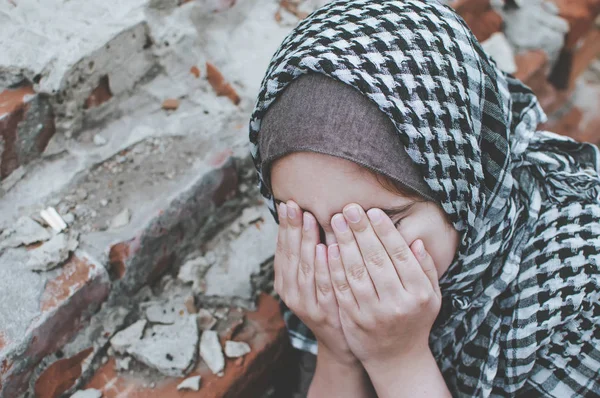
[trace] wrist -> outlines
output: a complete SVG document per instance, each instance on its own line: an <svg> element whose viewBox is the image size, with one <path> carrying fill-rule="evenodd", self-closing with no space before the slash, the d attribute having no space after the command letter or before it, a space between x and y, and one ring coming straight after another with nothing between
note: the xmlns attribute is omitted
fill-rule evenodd
<svg viewBox="0 0 600 398"><path fill-rule="evenodd" d="M357 369L357 370L364 371L363 367L360 361L352 354L350 352L346 354L338 354L328 349L325 345L319 344L318 347L317 360L317 364L321 363L330 366L334 366L338 368L343 369L350 371Z"/></svg>

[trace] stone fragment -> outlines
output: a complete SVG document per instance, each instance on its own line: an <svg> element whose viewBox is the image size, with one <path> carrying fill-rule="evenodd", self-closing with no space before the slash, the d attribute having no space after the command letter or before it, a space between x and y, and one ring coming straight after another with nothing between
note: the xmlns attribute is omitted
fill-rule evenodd
<svg viewBox="0 0 600 398"><path fill-rule="evenodd" d="M216 331L207 330L203 332L200 341L200 355L213 373L219 375L223 370L225 365L225 361L219 339Z"/></svg>
<svg viewBox="0 0 600 398"><path fill-rule="evenodd" d="M224 319L228 314L230 310L230 308L228 307L220 307L213 311L214 316L219 319Z"/></svg>
<svg viewBox="0 0 600 398"><path fill-rule="evenodd" d="M110 228L114 229L123 227L129 223L131 217L131 213L129 209L125 208L113 218L110 224Z"/></svg>
<svg viewBox="0 0 600 398"><path fill-rule="evenodd" d="M153 323L168 324L172 324L189 315L189 313L185 305L185 299L178 297L166 302L154 302L144 303L142 306L145 310L146 319Z"/></svg>
<svg viewBox="0 0 600 398"><path fill-rule="evenodd" d="M201 73L198 67L194 65L194 66L191 67L190 72L192 74L197 78L199 78Z"/></svg>
<svg viewBox="0 0 600 398"><path fill-rule="evenodd" d="M70 253L74 251L79 245L77 233L64 234L66 233L61 233L56 235L51 239L40 246L30 251L28 261L27 259L26 267L34 271L49 271L64 263L68 258Z"/></svg>
<svg viewBox="0 0 600 398"><path fill-rule="evenodd" d="M236 105L240 104L241 99L235 90L224 78L220 71L214 65L209 62L206 62L207 76L208 81L218 96L226 96Z"/></svg>
<svg viewBox="0 0 600 398"><path fill-rule="evenodd" d="M88 389L84 390L80 390L71 396L71 398L101 398L102 396L102 392L96 389Z"/></svg>
<svg viewBox="0 0 600 398"><path fill-rule="evenodd" d="M146 320L139 320L131 325L127 328L117 333L113 337L110 341L111 345L115 351L115 352L123 354L133 345L139 341L142 337L144 330L146 326L147 322Z"/></svg>
<svg viewBox="0 0 600 398"><path fill-rule="evenodd" d="M117 370L121 371L125 371L129 370L130 363L132 358L130 357L126 357L124 358L117 358L115 362L115 366Z"/></svg>
<svg viewBox="0 0 600 398"><path fill-rule="evenodd" d="M216 318L207 310L203 308L198 311L197 316L198 327L203 331L212 329L212 328L217 322Z"/></svg>
<svg viewBox="0 0 600 398"><path fill-rule="evenodd" d="M188 260L181 266L178 275L178 279L185 283L192 283L192 288L194 292L202 293L204 289L203 276L208 268L213 264L208 257L200 256Z"/></svg>
<svg viewBox="0 0 600 398"><path fill-rule="evenodd" d="M144 338L140 340L128 349L128 353L141 362L148 366L156 369L167 376L180 377L184 376L194 364L195 356L195 351L198 341L198 327L194 316L187 316L171 325L155 325Z"/></svg>
<svg viewBox="0 0 600 398"><path fill-rule="evenodd" d="M197 391L201 388L200 387L201 376L194 376L186 379L179 384L177 386L177 390L186 390Z"/></svg>
<svg viewBox="0 0 600 398"><path fill-rule="evenodd" d="M243 342L230 341L226 341L225 346L225 355L229 358L236 358L241 357L245 355L251 351L251 347L247 343Z"/></svg>
<svg viewBox="0 0 600 398"><path fill-rule="evenodd" d="M27 245L38 242L46 241L51 238L51 234L44 228L32 219L29 217L20 217L12 228L5 230L0 236L0 250L10 247L17 247L23 245Z"/></svg>
<svg viewBox="0 0 600 398"><path fill-rule="evenodd" d="M489 39L485 41L481 44L486 53L493 59L501 70L507 73L514 74L517 69L514 52L512 48L507 40L505 35L501 32L496 32L491 35Z"/></svg>
<svg viewBox="0 0 600 398"><path fill-rule="evenodd" d="M97 134L93 136L93 141L96 146L102 146L106 144L107 142L106 138L98 134Z"/></svg>
<svg viewBox="0 0 600 398"><path fill-rule="evenodd" d="M178 99L165 99L162 104L162 108L166 110L174 110L178 109L179 105L180 104Z"/></svg>
<svg viewBox="0 0 600 398"><path fill-rule="evenodd" d="M198 311L195 304L195 299L193 295L190 295L185 299L184 304L186 309L189 314L196 314Z"/></svg>
<svg viewBox="0 0 600 398"><path fill-rule="evenodd" d="M62 232L67 226L67 225L58 213L53 207L49 207L44 210L40 210L40 215L45 222L56 232Z"/></svg>

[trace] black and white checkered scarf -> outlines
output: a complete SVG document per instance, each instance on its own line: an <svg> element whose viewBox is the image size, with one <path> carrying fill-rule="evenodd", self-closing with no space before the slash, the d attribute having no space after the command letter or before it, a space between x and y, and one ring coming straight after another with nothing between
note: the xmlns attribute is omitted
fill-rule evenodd
<svg viewBox="0 0 600 398"><path fill-rule="evenodd" d="M393 122L404 145L462 238L456 257L441 280L443 307L430 336L430 347L454 396L514 396L526 391L549 397L600 396L600 188L598 148L536 128L546 117L533 93L515 78L500 71L487 56L462 19L452 9L435 1L406 0L402 1L336 0L314 12L289 34L275 54L265 76L250 123L251 150L259 176L259 186L274 216L276 211L271 194L263 180L258 140L262 117L281 91L294 79L306 73L321 73L350 85L373 101ZM313 335L289 310L285 314L293 345L300 349L317 352Z"/></svg>

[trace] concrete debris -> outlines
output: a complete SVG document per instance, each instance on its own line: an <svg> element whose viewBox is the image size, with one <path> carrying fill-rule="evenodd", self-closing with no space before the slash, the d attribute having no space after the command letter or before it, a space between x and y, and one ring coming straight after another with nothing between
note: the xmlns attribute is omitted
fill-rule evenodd
<svg viewBox="0 0 600 398"><path fill-rule="evenodd" d="M75 220L75 217L73 213L68 213L63 216L63 219L67 225L68 225L72 224Z"/></svg>
<svg viewBox="0 0 600 398"><path fill-rule="evenodd" d="M199 391L200 387L201 376L193 376L195 377L190 377L181 382L177 387L177 390L184 390Z"/></svg>
<svg viewBox="0 0 600 398"><path fill-rule="evenodd" d="M111 229L115 229L120 228L126 225L130 222L131 214L130 209L126 208L119 213L114 217L110 223L110 227Z"/></svg>
<svg viewBox="0 0 600 398"><path fill-rule="evenodd" d="M225 355L229 358L236 358L241 357L251 352L251 347L247 343L243 342L230 341L226 341L225 346Z"/></svg>
<svg viewBox="0 0 600 398"><path fill-rule="evenodd" d="M68 226L61 217L53 207L49 207L44 210L40 210L40 215L44 220L54 231L58 232L62 232Z"/></svg>
<svg viewBox="0 0 600 398"><path fill-rule="evenodd" d="M204 331L212 329L217 322L217 320L208 310L204 309L200 309L197 314L197 318L198 326L200 330Z"/></svg>
<svg viewBox="0 0 600 398"><path fill-rule="evenodd" d="M203 332L200 341L200 355L213 373L219 375L223 371L225 364L225 360L219 340L218 335L216 331L207 330Z"/></svg>
<svg viewBox="0 0 600 398"><path fill-rule="evenodd" d="M26 267L34 271L49 271L64 263L68 258L71 252L72 252L79 246L78 234L73 232L68 234L62 233L56 235L51 239L40 246L30 251Z"/></svg>
<svg viewBox="0 0 600 398"><path fill-rule="evenodd" d="M24 245L29 245L38 242L46 241L51 238L51 234L44 228L32 219L29 217L20 217L13 227L6 230L0 235L0 250L11 247L12 248Z"/></svg>
<svg viewBox="0 0 600 398"><path fill-rule="evenodd" d="M168 324L173 324L176 322L189 315L189 313L185 305L185 301L182 297L178 297L166 302L151 302L142 304L142 308L145 309L145 315L147 320L153 323Z"/></svg>
<svg viewBox="0 0 600 398"><path fill-rule="evenodd" d="M513 50L506 37L502 32L494 32L492 36L481 44L486 53L494 60L499 68L504 72L512 74L516 72L517 68L515 61L515 58Z"/></svg>
<svg viewBox="0 0 600 398"><path fill-rule="evenodd" d="M24 166L20 166L10 174L10 175L0 182L0 197L14 187L16 183L20 181L26 174L26 170ZM0 153L2 153L2 149L0 146Z"/></svg>
<svg viewBox="0 0 600 398"><path fill-rule="evenodd" d="M230 308L228 307L222 307L215 309L213 312L214 316L219 319L223 319L226 318L230 310Z"/></svg>
<svg viewBox="0 0 600 398"><path fill-rule="evenodd" d="M155 325L143 339L137 342L128 349L128 353L141 362L148 366L156 369L167 376L180 377L184 376L195 364L196 355L195 351L198 341L198 327L194 316L187 316L171 325Z"/></svg>
<svg viewBox="0 0 600 398"><path fill-rule="evenodd" d="M116 370L119 371L125 371L129 370L130 363L132 358L130 357L127 357L123 358L116 358L115 365Z"/></svg>
<svg viewBox="0 0 600 398"><path fill-rule="evenodd" d="M139 320L127 328L117 333L113 337L110 341L112 348L118 353L122 354L126 352L130 347L139 341L142 337L144 330L146 326L147 322L146 320Z"/></svg>
<svg viewBox="0 0 600 398"><path fill-rule="evenodd" d="M259 208L255 207L250 207L244 209L239 219L239 222L245 225L249 225L261 220L264 221L263 214Z"/></svg>
<svg viewBox="0 0 600 398"><path fill-rule="evenodd" d="M102 398L102 392L96 389L87 389L85 390L80 390L71 396L71 398Z"/></svg>
<svg viewBox="0 0 600 398"><path fill-rule="evenodd" d="M543 49L548 55L550 64L554 65L564 44L565 36L569 30L569 26L568 22L559 16L557 7L552 2L540 0L530 0L521 4L519 8L511 8L504 10L498 10L502 15L504 23L504 33L509 41L513 46L516 53L527 50L532 50Z"/></svg>
<svg viewBox="0 0 600 398"><path fill-rule="evenodd" d="M192 295L190 295L185 299L184 304L188 313L191 314L196 314L198 311L196 307L195 301L195 297Z"/></svg>
<svg viewBox="0 0 600 398"><path fill-rule="evenodd" d="M102 146L106 144L107 142L106 138L98 134L97 134L93 136L93 141L96 146Z"/></svg>
<svg viewBox="0 0 600 398"><path fill-rule="evenodd" d="M108 204L108 200L106 199L102 199L101 201L100 199L100 204L102 207L106 207Z"/></svg>
<svg viewBox="0 0 600 398"><path fill-rule="evenodd" d="M178 275L178 279L185 283L191 283L193 291L199 293L204 293L204 285L203 276L213 263L209 257L203 256L199 256L188 260L181 266Z"/></svg>

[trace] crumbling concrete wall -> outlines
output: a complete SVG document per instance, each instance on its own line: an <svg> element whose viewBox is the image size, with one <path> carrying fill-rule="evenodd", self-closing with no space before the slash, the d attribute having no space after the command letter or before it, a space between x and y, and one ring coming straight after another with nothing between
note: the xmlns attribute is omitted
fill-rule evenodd
<svg viewBox="0 0 600 398"><path fill-rule="evenodd" d="M0 354L0 397L60 397L89 386L104 396L176 396L178 389L207 389L212 396L260 396L285 354L286 338L277 303L270 293L276 228L259 196L247 144L247 124L264 71L280 41L304 16L328 0L112 0L79 2L58 0L11 0L0 3L0 160ZM447 2L460 13L501 68L519 77L535 90L551 117L547 127L589 141L600 142L597 130L598 77L590 65L600 50L595 18L600 10L600 0L560 0L512 1L460 0Z"/></svg>

